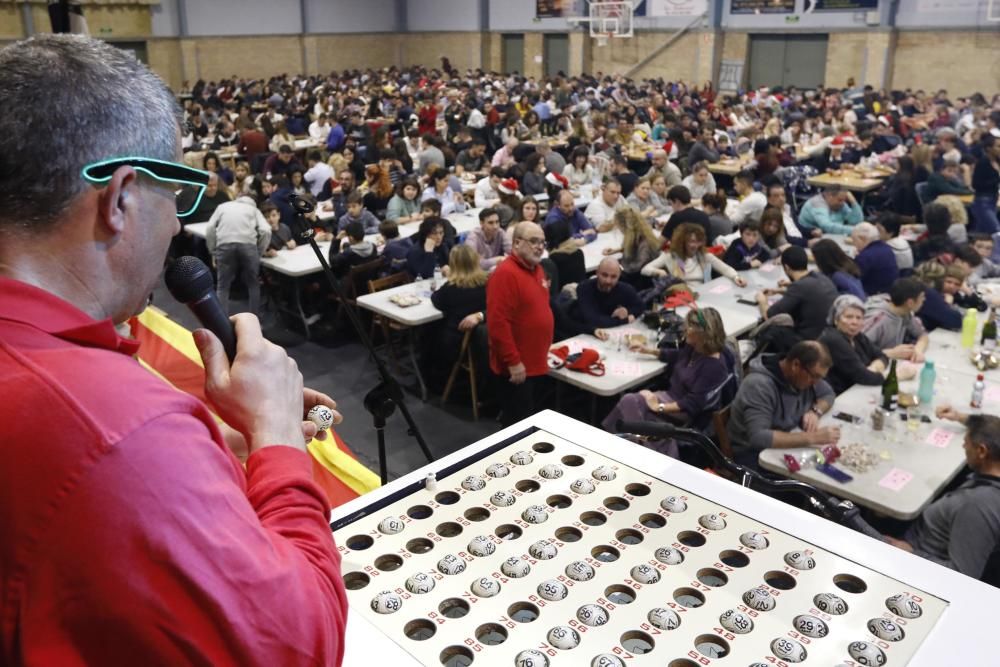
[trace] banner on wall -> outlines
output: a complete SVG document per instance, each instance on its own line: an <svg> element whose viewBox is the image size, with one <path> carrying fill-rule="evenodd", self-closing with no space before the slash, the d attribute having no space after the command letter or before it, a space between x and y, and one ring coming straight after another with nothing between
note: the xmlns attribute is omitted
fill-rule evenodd
<svg viewBox="0 0 1000 667"><path fill-rule="evenodd" d="M753 14L786 13L793 13L795 9L795 0L731 0L730 14Z"/></svg>
<svg viewBox="0 0 1000 667"><path fill-rule="evenodd" d="M572 15L573 0L536 0L536 18L557 18Z"/></svg>
<svg viewBox="0 0 1000 667"><path fill-rule="evenodd" d="M733 94L738 92L742 86L743 74L745 63L743 60L730 59L723 59L720 66L719 83L719 92L726 94Z"/></svg>
<svg viewBox="0 0 1000 667"><path fill-rule="evenodd" d="M809 13L813 11L854 11L858 10L865 11L878 9L879 0L806 0L806 6L805 13Z"/></svg>
<svg viewBox="0 0 1000 667"><path fill-rule="evenodd" d="M645 0L636 8L637 16L661 17L666 16L697 16L707 12L707 0ZM639 14L640 10L644 13Z"/></svg>

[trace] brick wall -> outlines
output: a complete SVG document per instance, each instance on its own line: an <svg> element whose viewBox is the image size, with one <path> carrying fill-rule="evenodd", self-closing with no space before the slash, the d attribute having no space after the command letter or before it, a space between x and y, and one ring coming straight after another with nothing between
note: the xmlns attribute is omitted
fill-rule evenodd
<svg viewBox="0 0 1000 667"><path fill-rule="evenodd" d="M947 89L952 96L965 95L978 91L989 97L1000 90L1000 31L993 29L978 31L900 32L893 58L892 87L900 89L907 88L931 90Z"/></svg>
<svg viewBox="0 0 1000 667"><path fill-rule="evenodd" d="M0 40L14 40L24 36L24 30L21 12L21 7L12 3L2 3L0 6Z"/></svg>

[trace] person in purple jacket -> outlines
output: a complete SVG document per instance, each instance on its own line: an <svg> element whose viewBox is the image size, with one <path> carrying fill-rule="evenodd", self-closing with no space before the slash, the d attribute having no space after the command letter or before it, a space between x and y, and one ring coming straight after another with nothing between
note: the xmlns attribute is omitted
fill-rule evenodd
<svg viewBox="0 0 1000 667"><path fill-rule="evenodd" d="M861 273L860 280L866 294L876 294L888 292L892 285L899 277L899 270L894 249L881 240L879 232L876 226L867 222L862 222L855 226L850 235L851 242L857 250L855 261Z"/></svg>

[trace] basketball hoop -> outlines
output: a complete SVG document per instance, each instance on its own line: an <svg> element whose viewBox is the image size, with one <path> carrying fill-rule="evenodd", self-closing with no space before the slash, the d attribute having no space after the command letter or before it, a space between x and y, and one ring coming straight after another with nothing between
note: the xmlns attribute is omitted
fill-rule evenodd
<svg viewBox="0 0 1000 667"><path fill-rule="evenodd" d="M574 16L567 19L573 25L588 23L590 37L595 40L597 47L605 47L611 38L628 38L633 36L633 5L631 0L620 0L616 1L589 1L587 16Z"/></svg>

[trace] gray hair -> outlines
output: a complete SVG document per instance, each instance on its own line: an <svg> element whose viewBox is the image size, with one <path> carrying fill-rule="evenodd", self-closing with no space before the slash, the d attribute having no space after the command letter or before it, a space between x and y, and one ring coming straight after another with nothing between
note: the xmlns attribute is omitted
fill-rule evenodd
<svg viewBox="0 0 1000 667"><path fill-rule="evenodd" d="M0 50L0 96L9 111L0 116L0 230L16 228L29 232L51 227L88 185L81 176L82 169L89 163L116 157L137 156L173 161L177 156L180 106L164 82L131 54L99 40L80 35L46 34L23 40Z"/></svg>
<svg viewBox="0 0 1000 667"><path fill-rule="evenodd" d="M864 303L856 296L849 294L843 294L835 299L828 314L828 324L836 326L837 322L843 313L850 308L854 308L859 309L863 315L865 311Z"/></svg>
<svg viewBox="0 0 1000 667"><path fill-rule="evenodd" d="M877 228L872 224L868 222L862 222L855 225L851 233L858 235L857 236L861 239L867 242L873 241L879 238L879 233Z"/></svg>

